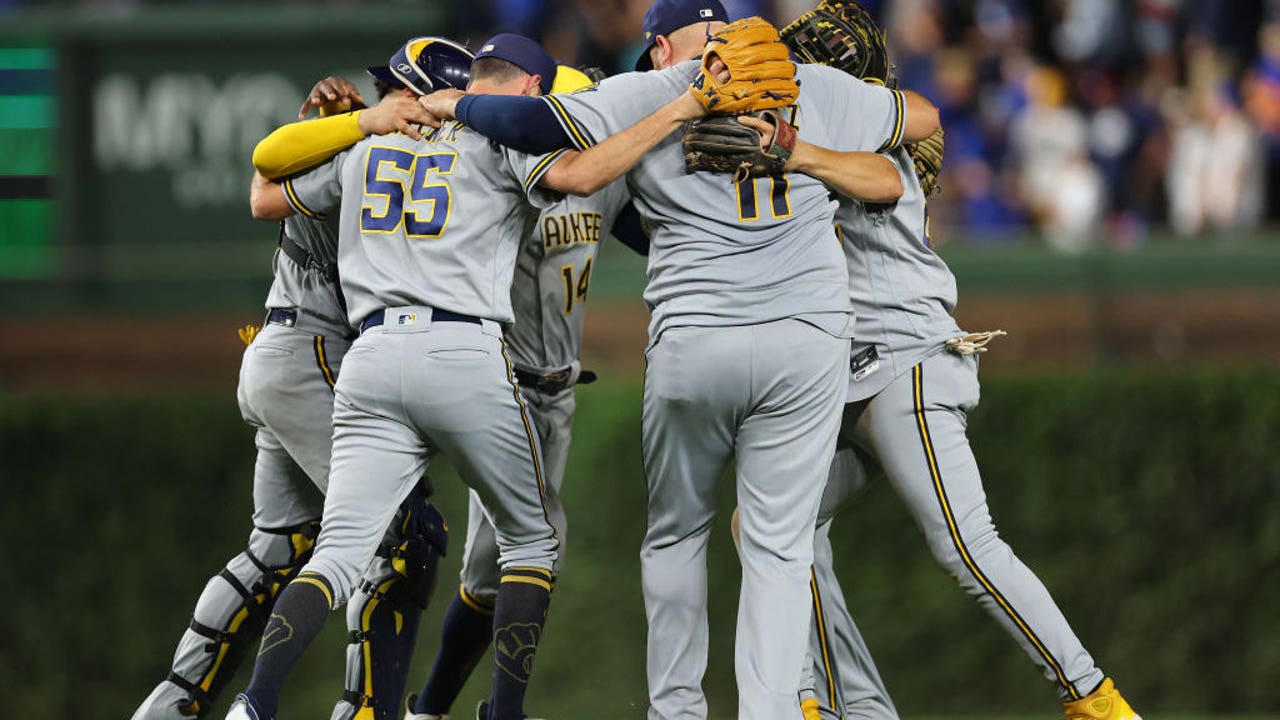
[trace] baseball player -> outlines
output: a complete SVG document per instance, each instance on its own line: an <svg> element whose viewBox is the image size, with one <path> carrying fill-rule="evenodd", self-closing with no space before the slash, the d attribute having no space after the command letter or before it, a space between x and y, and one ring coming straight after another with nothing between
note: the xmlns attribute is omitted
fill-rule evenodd
<svg viewBox="0 0 1280 720"><path fill-rule="evenodd" d="M494 605L495 664L491 700L483 714L490 720L523 718L523 697L549 602L550 582L559 543L541 464L540 451L502 336L502 326L511 323L510 286L518 244L531 232L537 207L550 203L539 187L586 196L604 188L653 143L636 131L584 153L557 152L537 157L501 148L458 123L448 123L416 141L405 133L365 139L303 175L264 185L254 203L266 215L318 214L340 209L339 264L349 320L360 328L336 387L332 466L321 531L313 558L282 592L266 630L250 687L233 702L229 718L260 720L274 716L283 679L321 627L327 612L351 594L356 576L373 555L382 528L434 453L447 452L466 483L476 490L494 527L503 571ZM502 92L537 95L547 91L557 66L534 41L506 34L488 42L472 67L472 80ZM449 41L427 37L406 45L409 56L430 54ZM289 131L306 133L315 123L302 123Z"/></svg>
<svg viewBox="0 0 1280 720"><path fill-rule="evenodd" d="M600 244L612 231L627 241L618 221L631 198L623 181L617 180L600 192L586 198L570 196L544 212L518 255L511 296L515 322L506 335L515 375L539 439L549 493L561 493L575 407L574 384L592 381L595 375L581 370L579 361L588 287ZM459 590L445 614L437 655L421 692L408 699L406 719L431 720L447 715L463 686L491 643L493 607L501 577L494 528L485 516L477 493L470 492L467 538ZM560 65L551 93L573 92L591 86L592 80L580 70ZM554 576L558 577L564 562L567 527L561 504L551 504L560 511L553 519L560 532L560 554ZM488 88L472 87L469 92L482 92Z"/></svg>
<svg viewBox="0 0 1280 720"><path fill-rule="evenodd" d="M133 720L173 720L205 716L263 629L281 587L309 560L319 529L324 490L328 482L332 429L333 387L350 342L351 330L347 323L336 272L337 237L334 219L296 215L281 222L278 251L273 260L274 279L266 300L267 316L261 330L251 325L240 331L247 346L241 365L237 398L244 420L256 429L257 451L253 481L254 525L247 547L207 583L195 607L193 619L179 642L170 673L135 711ZM366 577L396 596L406 572L411 584L434 582L437 554L443 552L443 519L427 502L426 488L419 488L397 515L410 532L390 535L379 566ZM411 103L372 111L360 121L372 130L398 123L401 115L416 116L419 105ZM371 649L371 655L380 658L395 653L394 643L384 642ZM388 570L392 558L399 559L401 571ZM403 553L412 546L415 555L406 562ZM376 622L391 610L370 615Z"/></svg>
<svg viewBox="0 0 1280 720"><path fill-rule="evenodd" d="M711 57L705 72L685 60L699 53L710 36L731 77L740 46L750 44L778 63L768 43L746 42L762 32L759 19L730 25L718 1L661 0L645 16L650 59L670 66L661 71L629 73L605 80L595 90L538 100L433 94L422 100L437 117L453 117L507 145L596 148L626 133L662 137L627 173L628 184L652 234L646 301L652 310L643 407L643 452L649 492L648 529L641 554L649 632L648 655L651 719L707 716L700 684L707 651L705 545L713 516L717 477L736 457L738 494L742 510L744 572L737 647L739 718L800 718L796 697L809 619L809 568L812 561L813 526L839 426L851 325L847 275L834 233L826 185L805 175L735 184L708 173L687 174L678 131L690 114L685 103L723 80ZM818 66L794 70L804 89L795 105L801 135L796 158L841 187L853 180L846 154L928 136L937 128L937 111L910 113L901 96ZM868 164L896 177L891 163L871 156Z"/></svg>
<svg viewBox="0 0 1280 720"><path fill-rule="evenodd" d="M893 204L864 203L842 196L837 214L857 320L846 405L837 454L819 512L812 583L814 610L810 650L816 687L808 688L807 715L897 720L897 713L847 609L833 568L829 534L832 517L865 479L854 446L875 457L921 529L936 560L996 619L1058 688L1070 720L1141 720L1082 646L1043 585L996 533L965 431L967 414L978 404L977 355L996 333L964 333L952 317L956 301L955 277L930 247L925 190L917 174L916 153L898 147L891 154L904 186L903 196ZM835 67L868 81L893 85L880 29L860 6L843 0L826 0L781 32L798 58Z"/></svg>

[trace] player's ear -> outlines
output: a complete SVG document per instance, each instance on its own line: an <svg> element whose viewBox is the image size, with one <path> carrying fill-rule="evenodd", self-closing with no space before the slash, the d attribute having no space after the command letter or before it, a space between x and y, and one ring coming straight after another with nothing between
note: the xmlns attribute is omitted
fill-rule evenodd
<svg viewBox="0 0 1280 720"><path fill-rule="evenodd" d="M651 63L655 69L663 69L666 65L668 60L671 56L671 44L669 39L664 35L657 35L653 47L649 49Z"/></svg>
<svg viewBox="0 0 1280 720"><path fill-rule="evenodd" d="M527 96L541 96L541 77L538 73L527 77L525 81L526 83L525 90L523 94Z"/></svg>

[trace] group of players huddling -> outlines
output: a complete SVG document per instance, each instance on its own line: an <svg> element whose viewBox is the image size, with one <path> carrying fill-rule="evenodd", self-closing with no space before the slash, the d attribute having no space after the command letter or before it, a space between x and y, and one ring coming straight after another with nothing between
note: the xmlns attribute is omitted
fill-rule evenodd
<svg viewBox="0 0 1280 720"><path fill-rule="evenodd" d="M1057 687L1068 719L1140 720L1075 636L1046 590L996 533L964 427L978 400L977 355L997 333L965 333L954 321L955 280L929 245L926 203L942 158L938 110L920 95L896 88L880 28L854 1L826 0L780 32L757 17L731 23L719 0L655 0L644 18L644 51L634 71L610 78L557 63L533 40L508 33L489 39L476 53L439 36L412 38L372 73L380 100L369 108L351 83L334 77L319 82L299 114L318 107L321 117L278 128L254 150L253 216L281 226L265 325L246 328L238 398L244 419L257 429L253 529L247 548L207 583L169 673L137 710L133 720L205 717L250 647L258 647L252 678L226 713L233 720L275 719L283 681L333 610L345 603L349 633L346 683L333 720L444 719L484 653L493 646L492 686L477 720L518 720L555 581L563 569L566 521L561 498L577 385L595 378L579 364L587 290L600 241L612 235L648 257L647 305L651 310L642 415L642 449L649 504L641 558L651 720L701 720L709 714L700 685L707 661L706 552L720 475L734 462L738 505L732 523L743 571L735 650L740 719L751 720L899 717L841 596L828 539L832 520L876 463L909 509L939 563L990 613ZM447 607L434 663L423 687L402 702L420 614L431 596L449 532L429 499L428 461L445 454L471 490L460 588Z"/></svg>

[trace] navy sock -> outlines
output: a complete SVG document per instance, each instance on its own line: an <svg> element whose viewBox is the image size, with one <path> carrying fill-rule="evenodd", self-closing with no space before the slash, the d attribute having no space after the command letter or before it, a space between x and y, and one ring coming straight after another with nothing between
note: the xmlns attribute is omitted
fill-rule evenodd
<svg viewBox="0 0 1280 720"><path fill-rule="evenodd" d="M465 588L461 588L448 607L443 621L440 644L430 673L412 708L415 713L444 714L448 713L463 687L490 644L493 633L493 613L481 610L479 605L464 599Z"/></svg>
<svg viewBox="0 0 1280 720"><path fill-rule="evenodd" d="M494 628L494 669L488 720L524 720L523 703L537 648L549 605L551 579L549 571L538 568L514 568L504 571L495 605Z"/></svg>
<svg viewBox="0 0 1280 720"><path fill-rule="evenodd" d="M306 648L320 631L331 609L333 593L327 581L320 574L304 572L292 581L280 594L265 629L250 684L245 692L265 718L274 718L278 709L281 686L288 673L298 661Z"/></svg>

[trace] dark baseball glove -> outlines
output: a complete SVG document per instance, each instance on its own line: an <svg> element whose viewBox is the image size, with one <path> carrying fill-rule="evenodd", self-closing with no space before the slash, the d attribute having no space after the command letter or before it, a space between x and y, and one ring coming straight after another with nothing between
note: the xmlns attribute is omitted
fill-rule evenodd
<svg viewBox="0 0 1280 720"><path fill-rule="evenodd" d="M738 114L780 107L793 103L800 92L795 77L795 67L787 47L780 41L777 29L759 17L751 17L731 23L708 40L702 58L702 69L691 85L695 97L712 114ZM721 85L709 70L711 63L718 58L727 67L729 80Z"/></svg>
<svg viewBox="0 0 1280 720"><path fill-rule="evenodd" d="M912 160L916 174L919 180L923 195L927 197L939 189L938 178L942 168L944 149L944 133L941 126L936 132L924 140L917 143L907 144L906 149Z"/></svg>
<svg viewBox="0 0 1280 720"><path fill-rule="evenodd" d="M828 65L865 81L892 87L896 86L886 48L884 33L865 9L851 0L823 0L815 10L805 13L780 32L782 40L801 62Z"/></svg>
<svg viewBox="0 0 1280 720"><path fill-rule="evenodd" d="M765 140L760 131L739 121L739 116L714 116L690 123L683 141L687 172L700 170L733 174L733 182L737 183L750 177L781 175L794 149L796 138L796 129L782 118L775 109L752 114L774 126L771 140L763 147Z"/></svg>

